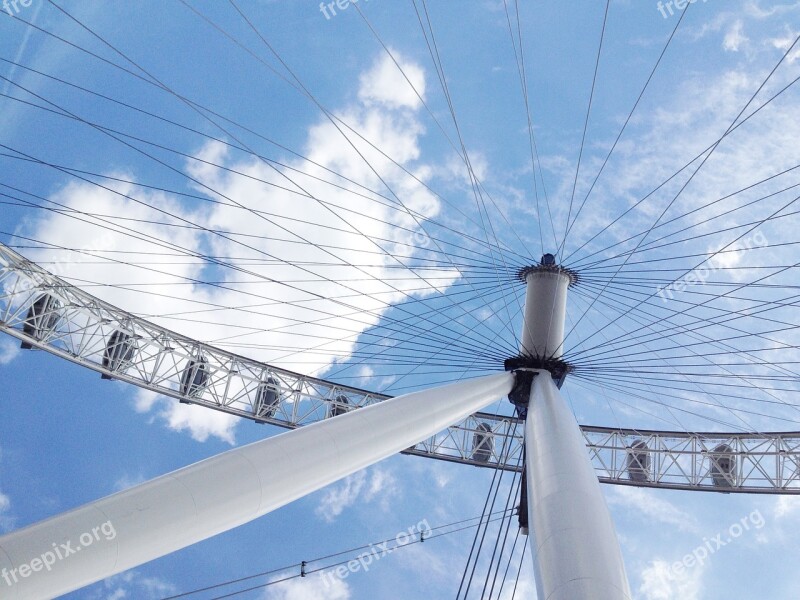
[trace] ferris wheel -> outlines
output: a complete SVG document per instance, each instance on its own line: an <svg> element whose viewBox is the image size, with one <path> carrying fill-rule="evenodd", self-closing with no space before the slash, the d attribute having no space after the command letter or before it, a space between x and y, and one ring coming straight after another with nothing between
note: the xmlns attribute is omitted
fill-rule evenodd
<svg viewBox="0 0 800 600"><path fill-rule="evenodd" d="M319 25L358 29L379 54L364 65L341 64L356 92L344 109L333 105L317 87L340 88L329 72L279 50L270 21L258 6L231 0L223 7L179 0L170 8L187 19L175 39L197 41L189 55L227 48L232 56L197 68L200 78L214 73L220 99L210 99L137 47L135 54L99 26L114 20L48 0L38 10L6 10L7 27L63 50L74 63L66 72L4 55L4 102L53 138L25 145L1 138L2 159L15 174L0 180L3 203L27 224L19 227L0 221L0 329L27 350L40 349L101 376L191 406L286 430L0 537L0 572L11 573L2 598L48 598L64 594L243 525L392 455L403 454L488 469L512 477L502 524L514 521L526 546L534 568L539 599L633 599L619 545L599 484L715 493L800 495L800 435L796 272L798 263L795 124L784 121L797 99L799 37L773 45L755 79L731 83L726 102L678 157L662 164L625 136L651 142L698 127L689 117L668 114L644 136L637 123L682 35L703 23L699 7L659 7L666 25L641 64L603 88L603 66L615 52L615 10L610 0L585 19L595 30L589 64L575 70L591 77L573 165L550 160L534 109L537 90L530 68L548 54L529 56L532 15L557 23L560 16L505 0L489 13L502 27L524 135L516 150L525 156L524 201L513 202L510 180L493 187L469 136L487 135L460 114L465 73L452 76L450 59L465 40L439 23L449 9L420 0L393 7L354 2L320 4ZM255 123L224 107L226 76L249 81L250 74L230 71L244 62L270 76L253 89L274 91L264 120ZM114 522L115 539L22 576L30 560L104 522ZM624 100L601 143L590 146L593 117L617 85ZM433 136L457 164L422 165L424 135ZM63 150L76 131L98 145L77 161ZM602 398L593 424L577 422L575 400ZM304 141L290 126L314 116ZM635 173L615 164L645 153ZM130 172L108 163L110 154L133 165ZM214 36L214 49L188 35ZM616 205L598 197L616 192L623 199ZM173 40L158 38L153 54Z"/></svg>

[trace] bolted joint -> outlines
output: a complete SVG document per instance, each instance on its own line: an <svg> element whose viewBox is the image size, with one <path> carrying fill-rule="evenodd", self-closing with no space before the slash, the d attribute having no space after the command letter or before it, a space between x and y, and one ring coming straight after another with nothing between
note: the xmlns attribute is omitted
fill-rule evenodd
<svg viewBox="0 0 800 600"><path fill-rule="evenodd" d="M561 388L568 374L574 371L574 367L567 362L558 358L545 358L523 355L519 355L514 357L509 358L504 361L504 367L506 371L512 371L516 375L522 370L529 369L543 370L548 371L559 389ZM530 384L527 389L530 391Z"/></svg>
<svg viewBox="0 0 800 600"><path fill-rule="evenodd" d="M509 401L515 406L518 417L524 419L527 414L527 410L530 398L530 394L531 388L534 378L538 375L538 371L529 370L525 369L509 368L507 359L506 364L506 371L513 371L514 377L514 385L511 391L508 395Z"/></svg>

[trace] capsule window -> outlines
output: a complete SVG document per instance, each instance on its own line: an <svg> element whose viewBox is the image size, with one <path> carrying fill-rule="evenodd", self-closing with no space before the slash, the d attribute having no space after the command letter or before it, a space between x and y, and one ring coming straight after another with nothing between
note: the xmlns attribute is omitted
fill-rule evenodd
<svg viewBox="0 0 800 600"><path fill-rule="evenodd" d="M204 392L208 382L209 374L208 362L203 356L189 361L182 374L180 389L181 394L190 398L199 398Z"/></svg>
<svg viewBox="0 0 800 600"><path fill-rule="evenodd" d="M29 309L25 320L23 324L23 332L38 341L44 340L48 334L56 329L60 318L59 312L63 307L62 303L56 298L48 294L43 294L36 299ZM20 348L27 349L32 349L32 344L23 341Z"/></svg>
<svg viewBox="0 0 800 600"><path fill-rule="evenodd" d="M635 440L628 449L627 460L627 473L630 481L641 482L647 482L651 480L650 471L650 465L651 461L649 449L646 443L641 440Z"/></svg>
<svg viewBox="0 0 800 600"><path fill-rule="evenodd" d="M473 436L472 460L483 463L489 462L492 456L494 447L494 437L491 435L492 429L490 425L486 423L481 423L477 426L477 430Z"/></svg>
<svg viewBox="0 0 800 600"><path fill-rule="evenodd" d="M102 364L104 368L112 372L116 372L123 371L132 361L136 348L133 336L120 330L115 330L109 338L104 352ZM107 374L101 374L102 379L111 379L111 376Z"/></svg>
<svg viewBox="0 0 800 600"><path fill-rule="evenodd" d="M274 378L270 376L267 380L260 383L257 391L254 412L257 417L269 418L273 417L280 403L280 395L278 382Z"/></svg>
<svg viewBox="0 0 800 600"><path fill-rule="evenodd" d="M331 417L335 417L346 413L351 409L349 400L346 396L342 395L337 395L333 401L330 405L329 413Z"/></svg>
<svg viewBox="0 0 800 600"><path fill-rule="evenodd" d="M720 444L710 453L711 465L710 473L714 487L729 488L734 486L736 481L736 458L733 450L728 444Z"/></svg>

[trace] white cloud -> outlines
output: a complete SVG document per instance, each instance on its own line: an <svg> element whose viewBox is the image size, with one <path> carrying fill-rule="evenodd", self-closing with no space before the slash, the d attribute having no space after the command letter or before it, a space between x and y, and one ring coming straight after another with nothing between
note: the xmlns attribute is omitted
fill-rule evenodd
<svg viewBox="0 0 800 600"><path fill-rule="evenodd" d="M697 567L690 569L683 569L677 573L673 571L670 564L662 560L655 560L641 574L642 581L639 591L641 600L699 600L702 589L702 581L703 567Z"/></svg>
<svg viewBox="0 0 800 600"><path fill-rule="evenodd" d="M14 529L16 525L16 519L13 514L11 509L12 507L12 503L10 497L0 491L0 531L10 531Z"/></svg>
<svg viewBox="0 0 800 600"><path fill-rule="evenodd" d="M13 529L15 525L15 519L11 512L12 503L11 498L0 490L0 531L9 531ZM0 460L2 460L2 449L0 449Z"/></svg>
<svg viewBox="0 0 800 600"><path fill-rule="evenodd" d="M522 598L537 599L535 582L531 579L521 578L518 583L512 579L503 586L503 591L501 596L502 600L512 600Z"/></svg>
<svg viewBox="0 0 800 600"><path fill-rule="evenodd" d="M363 470L347 477L342 481L327 489L324 494L316 510L316 514L325 521L332 522L347 508L354 504L363 490L366 479L366 471Z"/></svg>
<svg viewBox="0 0 800 600"><path fill-rule="evenodd" d="M790 496L778 496L775 503L774 512L775 517L778 518L793 517L800 512L800 497L796 496Z"/></svg>
<svg viewBox="0 0 800 600"><path fill-rule="evenodd" d="M682 510L667 500L656 490L624 486L619 486L607 491L609 504L631 509L628 513L638 515L650 522L654 520L677 528L682 531L698 532L698 523L694 516Z"/></svg>
<svg viewBox="0 0 800 600"><path fill-rule="evenodd" d="M195 405L182 404L173 399L162 396L148 390L141 389L136 392L134 404L137 412L144 413L155 411L154 416L166 423L169 428L177 432L186 431L198 442L204 442L210 437L215 437L232 445L235 443L235 429L240 419L230 414L214 411Z"/></svg>
<svg viewBox="0 0 800 600"><path fill-rule="evenodd" d="M356 472L340 482L326 488L315 512L319 517L327 522L332 522L348 508L358 504L377 502L381 509L385 511L389 509L391 500L399 493L399 487L396 479L391 472L381 467L374 467Z"/></svg>
<svg viewBox="0 0 800 600"><path fill-rule="evenodd" d="M397 480L389 470L375 467L373 469L369 486L365 493L365 501L370 502L377 501L380 507L384 511L388 511L392 500L396 497L400 490Z"/></svg>
<svg viewBox="0 0 800 600"><path fill-rule="evenodd" d="M86 598L93 600L121 600L125 598L160 598L176 594L179 590L174 584L159 578L145 576L133 569L106 579L86 591Z"/></svg>
<svg viewBox="0 0 800 600"><path fill-rule="evenodd" d="M0 365L6 365L13 361L20 353L19 343L14 339L4 335L0 340Z"/></svg>
<svg viewBox="0 0 800 600"><path fill-rule="evenodd" d="M349 600L351 596L351 590L348 584L343 579L336 577L321 577L316 575L295 579L270 586L264 595L262 600Z"/></svg>
<svg viewBox="0 0 800 600"><path fill-rule="evenodd" d="M0 514L9 510L11 506L11 502L10 498L6 495L0 492Z"/></svg>
<svg viewBox="0 0 800 600"><path fill-rule="evenodd" d="M156 405L160 397L157 393L144 389L137 389L134 401L135 410L138 412L143 413L150 412L155 405Z"/></svg>
<svg viewBox="0 0 800 600"><path fill-rule="evenodd" d="M775 38L769 41L773 47L786 53L795 43L799 33L788 29L783 37ZM796 61L800 56L800 49L796 44L794 50L788 55L787 60L790 64Z"/></svg>
<svg viewBox="0 0 800 600"><path fill-rule="evenodd" d="M425 99L425 76L421 66L405 61L397 52L389 49L399 64L400 68L388 57L384 54L377 60L369 71L361 75L360 82L359 99L366 104L379 103L394 108L406 108L417 109L421 104L420 98Z"/></svg>
<svg viewBox="0 0 800 600"><path fill-rule="evenodd" d="M92 256L54 250L30 252L32 260L54 261L56 274L85 286L103 299L203 342L297 371L318 373L350 355L361 332L377 324L393 303L445 290L458 276L454 270L426 271L426 277L436 285L426 285L414 271L400 269L396 256L416 255L412 246L420 218L437 216L440 202L418 182L359 137L323 118L308 127L304 154L310 162L296 159L279 172L258 158L236 154L219 142L205 144L186 167L199 193L213 196L221 204L186 203L168 194L143 189L132 183L106 183L111 192L85 183L68 183L51 199L83 214L84 223L56 213L34 223L26 234L54 245L91 251ZM336 112L350 127L398 162L419 173L431 172L424 165L410 164L421 156L419 142L424 130L418 115L421 104L395 64L385 55L360 76L358 100ZM233 444L238 418L141 392L134 399L138 412L152 413L170 429L186 432L200 442L213 436ZM360 185L383 190L381 180L392 187L406 208L397 208L351 193ZM182 257L180 248L213 256L235 257L246 273ZM421 94L426 88L423 68L397 55L403 69ZM134 237L109 232L107 220L117 229L130 228ZM112 174L127 181L136 181L134 174L121 172ZM97 256L123 260L96 265ZM216 286L194 284L196 280L221 282ZM166 247L152 243L152 239L162 240ZM325 169L349 178L342 180Z"/></svg>
<svg viewBox="0 0 800 600"><path fill-rule="evenodd" d="M233 430L240 419L233 415L209 410L200 406L181 404L172 400L165 399L164 409L160 414L166 421L170 429L177 431L187 431L197 442L204 442L210 437L215 437L232 445L235 443ZM207 415L210 411L214 416Z"/></svg>
<svg viewBox="0 0 800 600"><path fill-rule="evenodd" d="M140 474L133 476L126 474L117 480L114 484L113 488L115 492L117 492L125 490L142 483L146 480L144 476Z"/></svg>
<svg viewBox="0 0 800 600"><path fill-rule="evenodd" d="M725 35L723 43L723 48L727 51L738 52L741 46L749 41L743 32L744 28L744 24L742 20L737 20L731 27Z"/></svg>

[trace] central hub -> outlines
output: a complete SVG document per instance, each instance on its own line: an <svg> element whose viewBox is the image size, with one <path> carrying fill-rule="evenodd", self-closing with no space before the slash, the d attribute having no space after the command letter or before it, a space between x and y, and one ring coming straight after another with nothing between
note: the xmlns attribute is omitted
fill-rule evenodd
<svg viewBox="0 0 800 600"><path fill-rule="evenodd" d="M576 284L578 280L577 273L556 264L555 255L545 253L539 265L526 267L519 272L518 277L525 282L527 287L523 327L521 338L520 356L535 357L542 360L559 359L563 352L567 292L569 287Z"/></svg>
<svg viewBox="0 0 800 600"><path fill-rule="evenodd" d="M545 272L550 273L557 273L566 275L569 279L569 287L576 285L579 280L579 276L577 272L556 264L556 260L554 254L543 254L540 264L527 266L520 269L517 273L517 279L524 283L528 283L528 276L532 274Z"/></svg>
<svg viewBox="0 0 800 600"><path fill-rule="evenodd" d="M526 283L527 288L523 326L519 354L506 360L504 366L507 371L514 371L517 377L517 389L512 400L522 410L522 403L526 404L533 370L548 371L560 389L566 377L573 369L571 365L562 359L565 330L566 302L568 289L578 282L578 273L557 264L554 254L545 254L539 264L523 268L518 272L518 278Z"/></svg>

